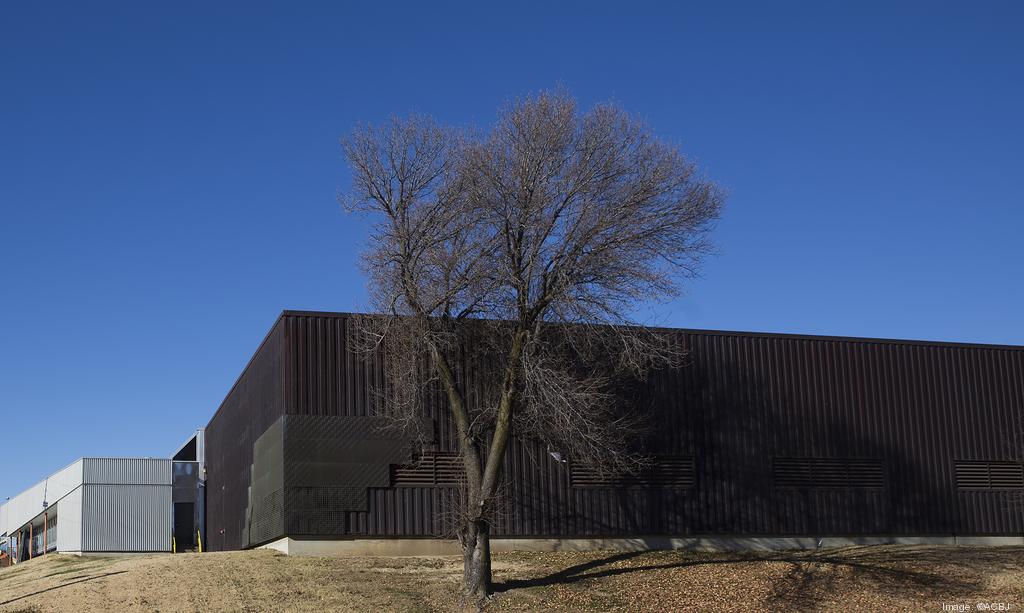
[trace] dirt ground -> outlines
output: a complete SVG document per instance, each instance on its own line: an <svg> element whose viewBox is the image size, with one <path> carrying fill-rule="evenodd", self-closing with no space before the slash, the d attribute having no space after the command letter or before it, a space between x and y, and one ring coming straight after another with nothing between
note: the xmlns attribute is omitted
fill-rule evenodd
<svg viewBox="0 0 1024 613"><path fill-rule="evenodd" d="M494 562L495 595L486 610L493 611L720 611L785 610L943 611L943 605L963 607L944 610L1024 610L1024 548L855 547L820 551L753 554L675 552L497 553ZM391 557L331 558L289 557L269 551L97 558L53 554L0 571L0 611L359 611L448 611L456 609L461 560L454 557Z"/></svg>

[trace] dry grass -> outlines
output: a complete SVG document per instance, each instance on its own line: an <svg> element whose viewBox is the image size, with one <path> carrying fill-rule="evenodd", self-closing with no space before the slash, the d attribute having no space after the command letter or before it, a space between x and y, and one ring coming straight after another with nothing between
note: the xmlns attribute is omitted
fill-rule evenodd
<svg viewBox="0 0 1024 613"><path fill-rule="evenodd" d="M1008 603L1014 611L1024 607L1024 548L859 547L821 551L765 554L718 554L687 552L497 553L494 565L497 592L487 609L494 611L708 611L791 610L942 611L942 604ZM168 556L97 558L52 555L0 571L0 611L443 611L455 609L460 567L456 557L303 558L282 556L269 550Z"/></svg>

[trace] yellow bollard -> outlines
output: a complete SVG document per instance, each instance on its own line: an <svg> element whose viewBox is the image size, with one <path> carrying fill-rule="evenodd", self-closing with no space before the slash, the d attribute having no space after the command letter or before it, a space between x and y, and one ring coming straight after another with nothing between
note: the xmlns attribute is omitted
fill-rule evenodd
<svg viewBox="0 0 1024 613"><path fill-rule="evenodd" d="M198 529L197 532L197 536L198 552L202 554L202 544L201 533Z"/></svg>
<svg viewBox="0 0 1024 613"><path fill-rule="evenodd" d="M175 538L176 537L172 536L172 554L175 553L176 553L176 543Z"/></svg>

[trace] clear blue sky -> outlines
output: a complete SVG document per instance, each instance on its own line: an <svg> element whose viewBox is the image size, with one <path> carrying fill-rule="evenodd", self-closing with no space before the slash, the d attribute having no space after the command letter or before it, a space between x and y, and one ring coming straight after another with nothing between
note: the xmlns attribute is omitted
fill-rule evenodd
<svg viewBox="0 0 1024 613"><path fill-rule="evenodd" d="M341 212L334 197L348 182L336 140L356 123L416 110L452 123L486 125L507 98L562 83L586 104L613 99L647 120L659 135L677 141L732 193L716 236L722 251L683 300L656 308L657 323L688 327L1024 344L1024 3L838 2L764 3L561 4L481 3L345 7L356 3L7 2L0 9L0 418L0 500L82 455L168 455L195 427L204 426L281 309L356 310L366 298L356 256L368 227Z"/></svg>

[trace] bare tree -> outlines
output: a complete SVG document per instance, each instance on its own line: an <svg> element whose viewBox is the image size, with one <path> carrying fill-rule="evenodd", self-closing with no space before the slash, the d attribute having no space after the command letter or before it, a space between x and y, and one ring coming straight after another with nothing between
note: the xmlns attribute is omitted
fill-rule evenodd
<svg viewBox="0 0 1024 613"><path fill-rule="evenodd" d="M622 408L614 387L624 374L640 378L651 367L676 361L682 354L671 338L630 321L639 303L676 296L682 280L694 276L710 248L708 234L723 204L723 193L673 147L655 138L643 124L614 105L601 105L581 114L572 96L558 91L521 99L502 109L493 128L481 134L441 127L422 115L393 120L386 126L358 128L341 142L353 173L353 191L346 200L349 209L371 213L376 222L364 260L375 310L389 316L364 319L363 336L387 356L387 389L381 410L413 436L421 431L426 379L434 379L443 390L457 434L465 472L465 504L457 530L464 554L464 596L480 603L491 591L490 534L496 511L503 461L511 438L540 440L575 461L616 472L634 470L643 458L629 446L641 422ZM471 387L463 374L468 366L476 370Z"/></svg>

